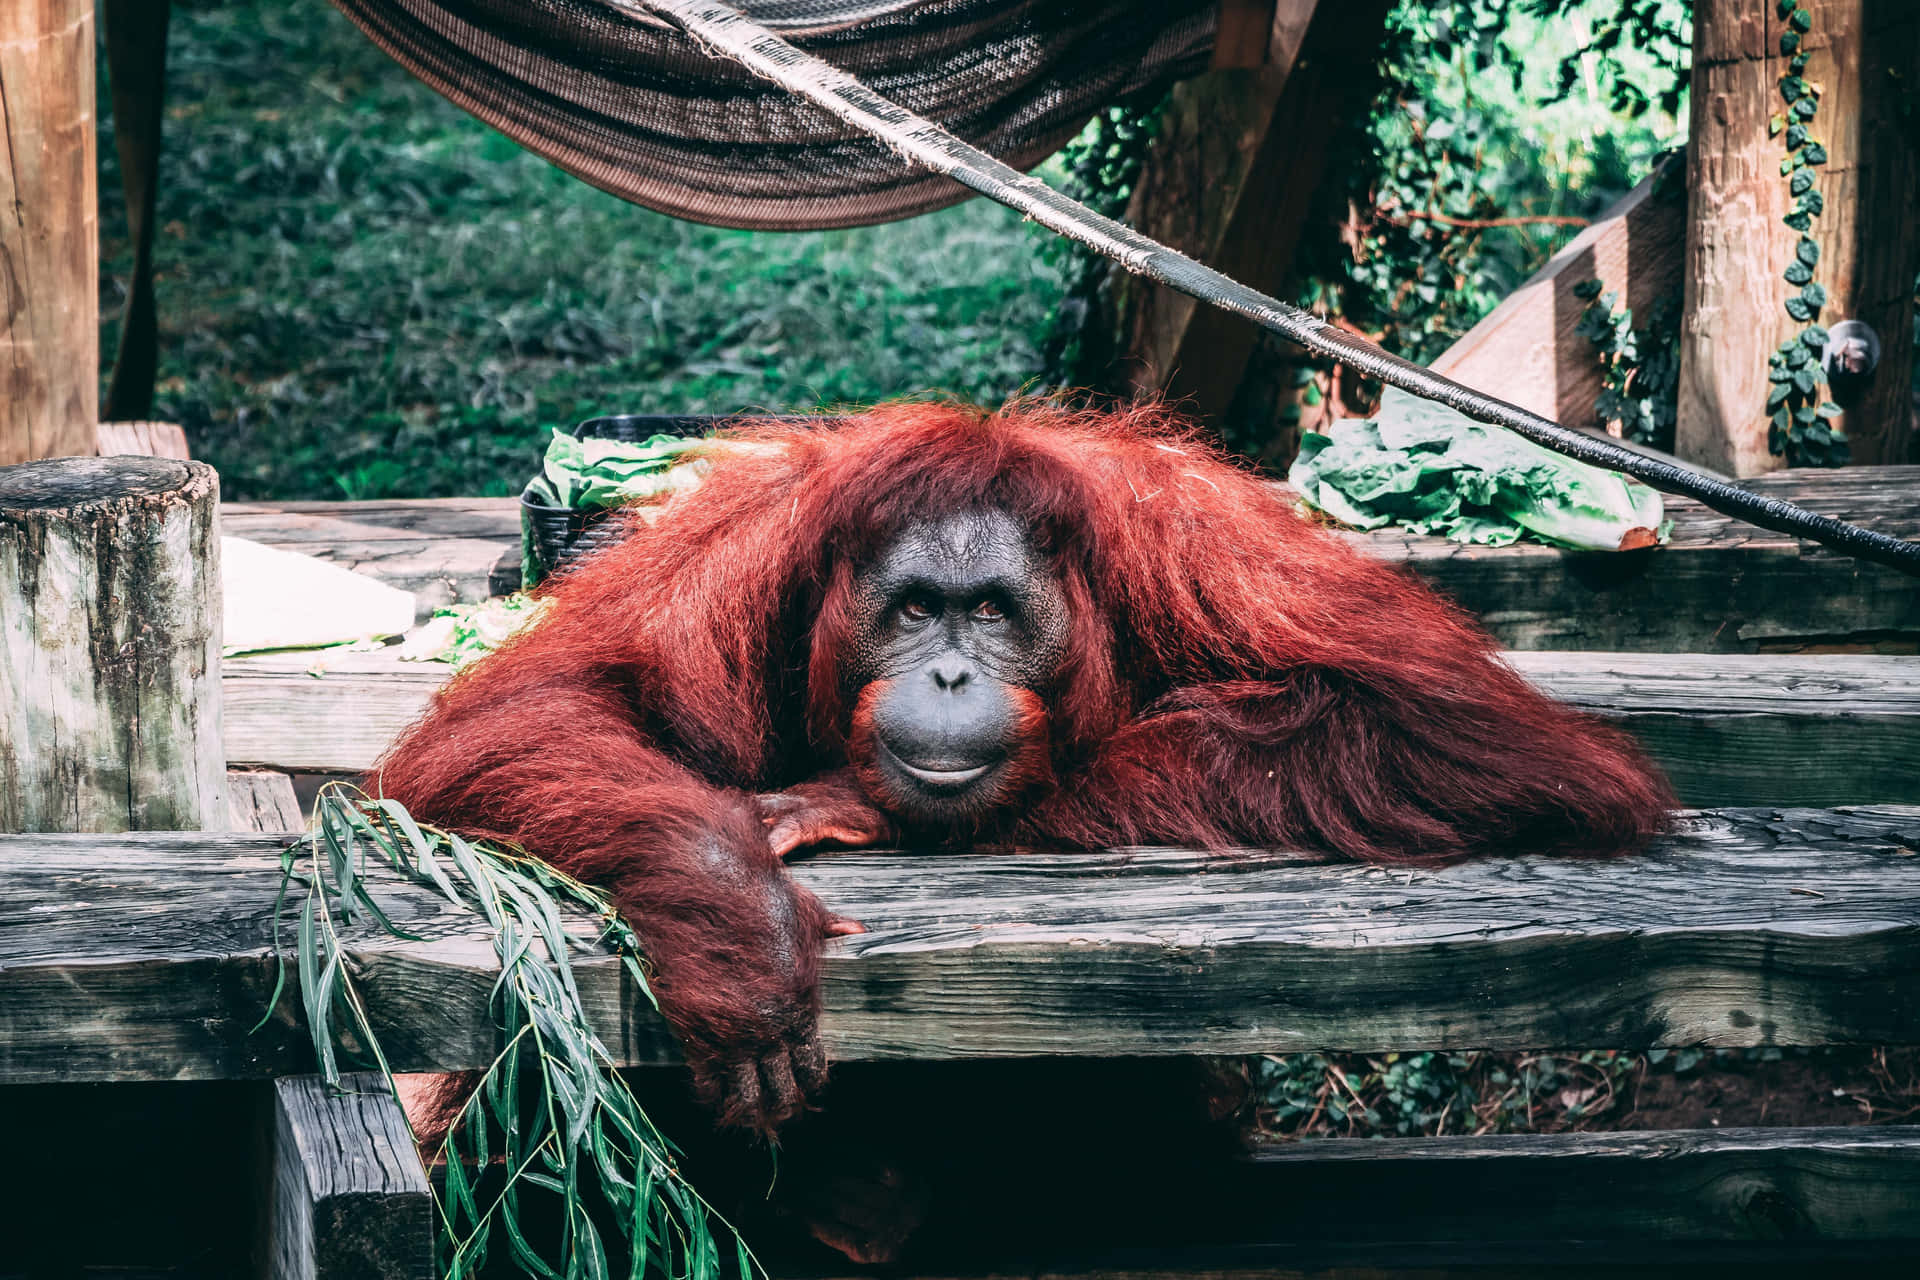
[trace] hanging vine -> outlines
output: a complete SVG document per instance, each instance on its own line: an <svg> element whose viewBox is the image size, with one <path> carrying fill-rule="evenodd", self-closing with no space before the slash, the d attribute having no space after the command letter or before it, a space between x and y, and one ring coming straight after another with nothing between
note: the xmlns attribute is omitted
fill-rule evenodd
<svg viewBox="0 0 1920 1280"><path fill-rule="evenodd" d="M1826 376L1820 360L1829 336L1817 319L1827 299L1826 290L1813 279L1821 249L1810 233L1813 221L1823 212L1824 198L1814 185L1814 169L1828 162L1828 152L1810 132L1823 89L1803 76L1809 59L1803 43L1813 21L1804 0L1778 0L1777 9L1786 26L1779 39L1779 50L1788 60L1788 70L1777 83L1785 107L1769 121L1770 136L1784 135L1786 151L1779 168L1795 204L1783 222L1799 234L1794 257L1782 276L1794 289L1783 301L1790 318L1806 326L1781 344L1769 358L1769 449L1795 466L1841 466L1849 460L1849 446L1834 422L1841 408L1825 399Z"/></svg>

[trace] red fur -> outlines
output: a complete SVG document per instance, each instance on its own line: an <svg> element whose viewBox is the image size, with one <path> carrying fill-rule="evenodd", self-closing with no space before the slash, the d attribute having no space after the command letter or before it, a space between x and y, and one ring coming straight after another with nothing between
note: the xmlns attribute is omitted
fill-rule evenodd
<svg viewBox="0 0 1920 1280"><path fill-rule="evenodd" d="M852 764L846 681L851 568L906 523L969 507L998 506L1022 521L1059 574L1073 618L1069 658L1041 714L1052 759L1027 771L1042 793L1005 816L1012 838L1086 846L1146 843L1301 846L1381 862L1433 862L1481 852L1607 853L1637 847L1660 827L1669 792L1624 735L1543 698L1496 659L1490 639L1406 573L1362 556L1300 517L1269 483L1219 457L1158 408L1094 414L1026 401L992 413L944 404L898 404L813 427L754 425L740 436L773 447L723 459L702 488L561 580L543 622L455 680L380 766L377 785L427 820L508 838L616 894L659 968L659 992L697 1074L739 1119L770 1125L794 1105L786 1089L811 1069L816 939L828 915L781 873L751 793L788 788Z"/></svg>

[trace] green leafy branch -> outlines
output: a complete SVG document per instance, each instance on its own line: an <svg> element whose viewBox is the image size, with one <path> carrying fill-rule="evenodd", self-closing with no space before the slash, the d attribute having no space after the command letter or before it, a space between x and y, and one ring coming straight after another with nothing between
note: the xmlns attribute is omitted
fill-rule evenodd
<svg viewBox="0 0 1920 1280"><path fill-rule="evenodd" d="M1826 379L1820 358L1828 341L1828 331L1816 322L1827 299L1826 289L1812 278L1820 257L1820 247L1810 233L1813 220L1823 212L1824 198L1815 187L1815 168L1828 162L1827 149L1810 133L1822 87L1804 78L1808 60L1803 41L1813 22L1803 0L1778 0L1777 11L1787 26L1779 38L1780 53L1788 59L1788 70L1777 83L1785 108L1769 119L1770 136L1783 136L1787 152L1779 166L1795 205L1782 221L1801 235L1783 279L1795 289L1782 303L1789 316L1806 327L1784 341L1769 358L1769 450L1786 457L1790 465L1841 466L1849 460L1849 446L1834 422L1842 410L1824 397Z"/></svg>
<svg viewBox="0 0 1920 1280"><path fill-rule="evenodd" d="M1575 329L1594 346L1603 384L1595 402L1596 419L1605 428L1617 424L1625 439L1667 450L1674 448L1679 360L1679 298L1672 296L1658 298L1649 309L1646 326L1636 330L1632 308L1617 308L1618 292L1603 292L1603 282L1595 277L1574 285L1574 295L1588 302Z"/></svg>
<svg viewBox="0 0 1920 1280"><path fill-rule="evenodd" d="M504 1235L514 1264L542 1280L607 1280L615 1271L609 1255L623 1253L631 1279L720 1280L728 1268L711 1223L732 1237L731 1263L739 1280L765 1275L740 1237L679 1174L675 1149L646 1116L584 1014L570 959L572 951L614 950L637 988L652 1000L636 938L606 895L521 852L418 824L397 801L372 798L345 784L329 784L318 796L312 830L283 853L283 880L275 911L275 941L282 965L269 1010L277 1006L285 980L286 956L278 944L291 890L301 892L296 953L300 992L321 1072L330 1085L340 1084L339 1050L358 1051L393 1079L349 966L342 930L368 921L396 937L412 937L385 915L368 889L369 863L436 890L455 906L485 918L502 968L492 996L504 1041L431 1161L444 1167L444 1188L436 1188L443 1276L456 1280L481 1274L497 1230ZM528 1189L558 1197L562 1213L556 1239L530 1238L521 1196ZM588 910L601 926L591 940L568 933L561 905ZM602 1235L608 1222L620 1239L612 1252Z"/></svg>

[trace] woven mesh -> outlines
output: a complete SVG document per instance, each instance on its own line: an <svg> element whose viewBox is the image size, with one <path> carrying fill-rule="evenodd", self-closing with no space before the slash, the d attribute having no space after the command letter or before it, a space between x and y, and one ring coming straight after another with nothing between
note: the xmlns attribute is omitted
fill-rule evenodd
<svg viewBox="0 0 1920 1280"><path fill-rule="evenodd" d="M563 169L624 199L682 218L736 228L786 230L857 226L903 218L958 202L971 194L955 181L914 167L871 138L724 59L708 55L671 25L591 0L333 0L374 41L435 90ZM1126 94L1203 68L1214 36L1216 0L748 0L737 7L785 37L1014 167L1028 169L1065 144L1099 108Z"/></svg>

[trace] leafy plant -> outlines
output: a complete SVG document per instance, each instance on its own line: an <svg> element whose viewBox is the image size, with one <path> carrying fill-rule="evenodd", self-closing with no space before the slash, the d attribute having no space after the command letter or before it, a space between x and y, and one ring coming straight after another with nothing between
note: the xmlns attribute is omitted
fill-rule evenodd
<svg viewBox="0 0 1920 1280"><path fill-rule="evenodd" d="M1787 26L1779 38L1779 52L1788 58L1788 71L1776 82L1785 107L1769 119L1769 136L1783 136L1786 152L1779 169L1796 204L1782 221L1799 233L1794 258L1782 275L1792 289L1782 303L1789 316L1806 327L1787 338L1769 358L1769 451L1797 466L1841 466L1849 460L1849 445L1834 422L1842 410L1823 396L1826 377L1821 361L1829 333L1816 322L1828 296L1824 287L1813 280L1821 249L1810 233L1813 220L1823 212L1824 198L1816 188L1814 170L1828 161L1826 146L1810 133L1822 91L1821 85L1803 78L1809 56L1801 46L1813 20L1802 0L1777 0L1777 13Z"/></svg>
<svg viewBox="0 0 1920 1280"><path fill-rule="evenodd" d="M1603 382L1595 403L1596 422L1603 428L1617 428L1624 438L1669 451L1673 450L1678 390L1680 298L1666 295L1653 303L1645 327L1636 330L1632 308L1617 308L1619 294L1611 291L1602 294L1604 283L1596 277L1574 285L1573 294L1588 301L1575 330L1594 346Z"/></svg>
<svg viewBox="0 0 1920 1280"><path fill-rule="evenodd" d="M397 937L411 937L385 915L370 890L369 872L391 872L441 893L452 905L485 918L502 968L493 997L504 1040L438 1152L424 1153L444 1168L444 1189L437 1189L442 1274L452 1280L478 1275L502 1236L514 1264L543 1280L600 1280L615 1274L623 1251L627 1276L717 1280L733 1265L739 1280L764 1274L742 1240L680 1175L673 1146L647 1118L585 1017L569 959L574 950L612 949L641 993L652 999L636 938L604 894L515 849L475 841L416 822L400 804L336 783L321 789L309 834L283 852L283 881L275 912L276 948L290 893L299 897L296 956L299 990L322 1076L337 1087L343 1049L365 1055L391 1080L391 1069L369 1022L367 996L353 979L341 930L368 922ZM558 1239L548 1244L531 1227L521 1199L529 1190L556 1198L561 1210ZM568 932L562 907L584 908L600 925L591 939ZM283 951L271 1008L277 1005L286 975ZM717 1223L732 1247L724 1253L712 1227ZM611 1248L601 1232L609 1221L618 1235Z"/></svg>

